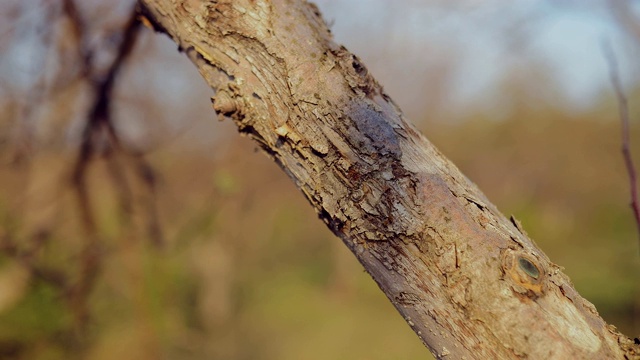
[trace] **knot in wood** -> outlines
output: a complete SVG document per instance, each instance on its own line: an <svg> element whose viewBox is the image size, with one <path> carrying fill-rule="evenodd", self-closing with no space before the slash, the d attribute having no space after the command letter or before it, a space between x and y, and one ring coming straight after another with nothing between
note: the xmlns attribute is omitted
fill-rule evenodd
<svg viewBox="0 0 640 360"><path fill-rule="evenodd" d="M503 251L502 260L502 268L505 273L512 281L512 288L517 292L533 298L539 297L543 294L545 277L546 272L540 262L530 255L522 251L511 249L507 249Z"/></svg>
<svg viewBox="0 0 640 360"><path fill-rule="evenodd" d="M211 98L214 109L218 115L230 116L232 114L237 111L237 106L236 102L231 95L227 92L222 90L218 92L215 96Z"/></svg>

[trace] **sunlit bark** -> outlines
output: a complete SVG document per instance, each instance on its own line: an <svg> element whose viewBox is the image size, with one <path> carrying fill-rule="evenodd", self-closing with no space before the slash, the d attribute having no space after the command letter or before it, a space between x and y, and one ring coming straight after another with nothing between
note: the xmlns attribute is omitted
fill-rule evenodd
<svg viewBox="0 0 640 360"><path fill-rule="evenodd" d="M220 117L233 119L241 133L250 136L294 181L329 228L345 242L408 323L436 357L458 359L530 358L535 359L607 359L634 356L633 343L605 323L593 307L576 292L566 275L528 238L515 219L506 219L464 175L412 126L356 56L332 41L332 37L315 6L303 1L267 0L142 0L140 9L145 21L157 30L168 34L192 61L214 91L213 108Z"/></svg>

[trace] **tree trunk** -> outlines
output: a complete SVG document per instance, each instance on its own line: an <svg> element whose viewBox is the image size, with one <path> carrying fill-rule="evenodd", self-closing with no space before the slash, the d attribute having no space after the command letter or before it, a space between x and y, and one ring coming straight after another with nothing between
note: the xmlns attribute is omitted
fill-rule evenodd
<svg viewBox="0 0 640 360"><path fill-rule="evenodd" d="M301 0L140 0L140 12L155 29L169 35L189 57L215 92L212 105L218 116L233 119L241 133L250 136L291 177L330 229L347 245L431 352L438 358L469 359L611 359L637 356L638 347L601 319L593 305L578 294L565 274L528 238L515 219L506 219L465 176L410 124L357 57L335 43L316 6Z"/></svg>

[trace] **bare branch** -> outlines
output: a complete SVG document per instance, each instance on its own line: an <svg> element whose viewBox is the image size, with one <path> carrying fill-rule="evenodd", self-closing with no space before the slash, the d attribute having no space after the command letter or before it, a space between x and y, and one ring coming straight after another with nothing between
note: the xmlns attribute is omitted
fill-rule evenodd
<svg viewBox="0 0 640 360"><path fill-rule="evenodd" d="M177 2L169 0L141 0L141 13L157 30L168 33L195 65L216 94L212 104L219 117L233 119L240 133L248 135L292 178L325 223L345 243L436 358L474 359L621 358L634 356L633 342L607 325L594 308L576 292L567 276L522 232L493 206L487 198L404 117L357 56L333 41L317 7L306 1L274 0L264 3L247 0L221 0L214 2Z"/></svg>
<svg viewBox="0 0 640 360"><path fill-rule="evenodd" d="M72 183L78 199L78 203L87 238L81 257L81 278L71 291L72 301L76 309L78 326L83 329L88 319L88 310L86 304L86 299L90 293L101 265L101 254L97 228L86 180L87 170L96 153L96 142L101 135L105 135L109 145L114 149L120 150L120 143L111 118L111 104L115 82L125 61L131 53L138 33L139 23L136 18L136 13L133 9L123 31L123 38L115 57L103 76L93 65L91 51L83 41L84 25L78 12L72 0L67 0L65 9L74 26L74 33L78 38L79 51L82 56L83 64L83 73L92 82L94 94L94 102L87 116L85 128L83 130L79 152L72 171ZM129 189L126 184L117 183L116 186L121 189ZM115 177L111 175L115 182L124 181L122 177ZM131 208L126 203L122 208ZM110 156L108 150L105 155Z"/></svg>
<svg viewBox="0 0 640 360"><path fill-rule="evenodd" d="M603 55L608 63L610 80L614 89L619 109L619 114L621 122L622 140L622 151L629 179L631 201L630 205L632 209L638 230L640 240L640 207L638 199L637 180L637 173L633 161L630 148L630 131L629 118L628 101L623 89L620 81L618 63L615 54L609 41L603 41L602 46Z"/></svg>

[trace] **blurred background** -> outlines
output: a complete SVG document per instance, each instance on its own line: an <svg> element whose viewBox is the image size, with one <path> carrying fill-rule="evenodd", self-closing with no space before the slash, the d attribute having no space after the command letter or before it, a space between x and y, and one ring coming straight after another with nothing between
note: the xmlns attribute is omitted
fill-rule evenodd
<svg viewBox="0 0 640 360"><path fill-rule="evenodd" d="M132 0L4 0L0 5L0 359L425 359L431 356L342 243L327 230L289 179L246 138L239 137L231 121L218 122L209 100L213 93L172 41L132 22ZM610 42L619 64L619 73L630 102L632 153L640 167L639 87L640 11L638 2L617 0L447 0L322 0L317 2L337 41L358 55L407 115L507 216L513 214L553 261L563 267L582 295L595 304L601 315L631 338L640 335L640 254L638 235L629 204L629 186L621 151L621 126L601 43Z"/></svg>

